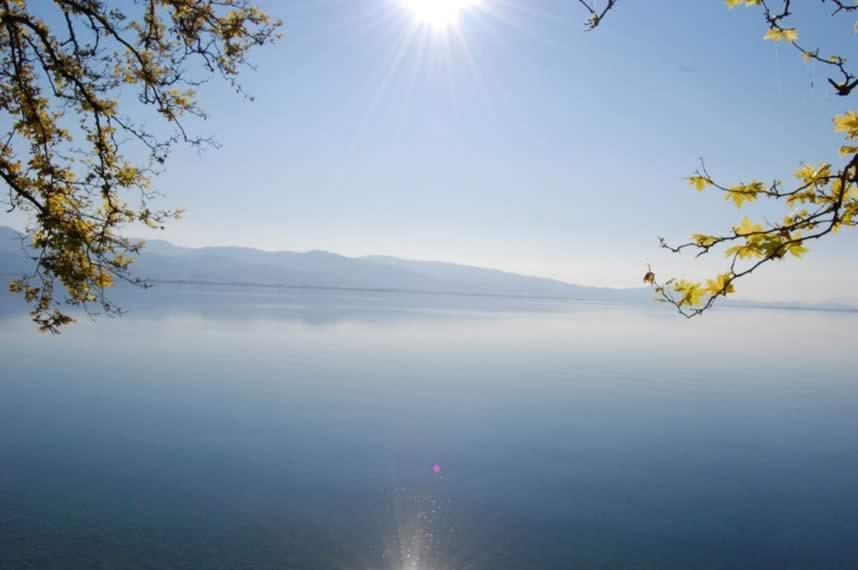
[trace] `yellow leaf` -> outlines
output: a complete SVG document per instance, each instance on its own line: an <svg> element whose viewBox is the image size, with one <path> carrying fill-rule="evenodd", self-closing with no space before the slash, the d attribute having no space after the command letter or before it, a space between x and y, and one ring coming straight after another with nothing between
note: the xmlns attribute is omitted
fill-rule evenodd
<svg viewBox="0 0 858 570"><path fill-rule="evenodd" d="M743 244L728 248L725 252L725 257L731 257L737 254L740 259L746 259L759 257L760 253L757 247L751 244Z"/></svg>
<svg viewBox="0 0 858 570"><path fill-rule="evenodd" d="M753 182L749 185L739 184L728 189L724 197L725 201L732 200L737 208L741 208L745 202L752 202L757 198L757 194L763 190L761 183L757 182Z"/></svg>
<svg viewBox="0 0 858 570"><path fill-rule="evenodd" d="M842 115L836 115L833 120L835 132L845 132L847 138L858 138L858 114L854 111L848 111Z"/></svg>
<svg viewBox="0 0 858 570"><path fill-rule="evenodd" d="M688 177L689 184L693 187L698 191L703 191L709 182L706 178L698 175Z"/></svg>
<svg viewBox="0 0 858 570"><path fill-rule="evenodd" d="M734 230L737 235L744 236L764 231L763 230L763 226L759 224L754 224L747 215L745 216L740 226L734 226Z"/></svg>
<svg viewBox="0 0 858 570"><path fill-rule="evenodd" d="M830 164L822 162L819 166L815 168L809 164L805 164L794 172L795 177L801 180L806 184L811 184L819 180L824 179L830 176Z"/></svg>
<svg viewBox="0 0 858 570"><path fill-rule="evenodd" d="M778 29L780 28L771 28L766 33L762 39L778 42L785 40L790 42L794 42L798 40L798 30L794 28Z"/></svg>
<svg viewBox="0 0 858 570"><path fill-rule="evenodd" d="M110 287L113 283L113 277L108 273L100 272L96 277L94 281L96 285L100 288L105 288Z"/></svg>
<svg viewBox="0 0 858 570"><path fill-rule="evenodd" d="M674 290L683 296L678 300L677 304L681 306L683 305L698 306L701 304L704 291L699 283L681 280L672 285Z"/></svg>
<svg viewBox="0 0 858 570"><path fill-rule="evenodd" d="M792 255L796 257L800 257L810 249L803 246L801 242L797 242L792 244L788 247L789 251Z"/></svg>
<svg viewBox="0 0 858 570"><path fill-rule="evenodd" d="M772 40L778 42L784 39L784 33L780 30L776 28L770 28L763 37L763 39L768 40Z"/></svg>
<svg viewBox="0 0 858 570"><path fill-rule="evenodd" d="M707 247L712 245L718 240L713 236L698 233L692 235L692 240L699 246L703 247Z"/></svg>
<svg viewBox="0 0 858 570"><path fill-rule="evenodd" d="M722 295L726 296L728 294L733 293L735 289L731 281L731 277L729 273L724 273L719 275L714 279L707 280L706 290L711 296Z"/></svg>

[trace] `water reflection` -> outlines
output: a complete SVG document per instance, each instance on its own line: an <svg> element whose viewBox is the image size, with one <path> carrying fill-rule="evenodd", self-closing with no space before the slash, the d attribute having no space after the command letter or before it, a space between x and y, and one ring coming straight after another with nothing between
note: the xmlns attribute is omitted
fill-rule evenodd
<svg viewBox="0 0 858 570"><path fill-rule="evenodd" d="M0 390L0 568L167 567L246 568L731 568L848 567L858 559L858 491L853 482L858 474L858 385L848 355L855 316L821 313L731 310L688 323L654 307L625 307L536 300L387 295L379 293L166 288L127 300L128 318L83 323L59 337L35 336L25 314L9 308L0 321Z"/></svg>
<svg viewBox="0 0 858 570"><path fill-rule="evenodd" d="M462 317L511 313L528 313L576 312L605 304L596 301L491 295L448 294L425 292L391 292L351 289L342 289L204 285L163 283L146 290L119 284L110 293L111 300L138 319L160 319L182 315L207 319L297 321L310 325L326 325L349 321L382 322L420 318ZM30 309L16 297L4 294L0 299L0 318L11 318L26 314Z"/></svg>

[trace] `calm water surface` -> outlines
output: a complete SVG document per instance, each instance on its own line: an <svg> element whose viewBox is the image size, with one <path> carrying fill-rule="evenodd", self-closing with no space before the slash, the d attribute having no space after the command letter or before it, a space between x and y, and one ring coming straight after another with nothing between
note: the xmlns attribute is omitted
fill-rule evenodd
<svg viewBox="0 0 858 570"><path fill-rule="evenodd" d="M688 322L656 306L618 306L552 301L371 293L174 286L128 297L129 316L82 323L59 337L39 336L11 299L0 303L0 569L353 569L428 570L532 568L726 568L858 568L858 375L854 360L857 316L835 313L725 309Z"/></svg>

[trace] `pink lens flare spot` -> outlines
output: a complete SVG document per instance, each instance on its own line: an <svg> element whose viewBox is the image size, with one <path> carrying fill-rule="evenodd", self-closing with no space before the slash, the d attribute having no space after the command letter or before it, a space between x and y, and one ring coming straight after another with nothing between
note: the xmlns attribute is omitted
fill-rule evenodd
<svg viewBox="0 0 858 570"><path fill-rule="evenodd" d="M440 474L442 469L441 468L440 464L437 464L437 463L432 466L432 470L434 474Z"/></svg>

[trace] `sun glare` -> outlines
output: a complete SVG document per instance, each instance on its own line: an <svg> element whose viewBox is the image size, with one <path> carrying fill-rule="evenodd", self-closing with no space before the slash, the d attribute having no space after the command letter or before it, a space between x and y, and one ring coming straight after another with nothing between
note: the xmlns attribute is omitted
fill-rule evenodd
<svg viewBox="0 0 858 570"><path fill-rule="evenodd" d="M479 4L479 0L401 0L404 4L418 21L429 26L438 31L444 31L458 22L461 12L467 9L475 7Z"/></svg>

